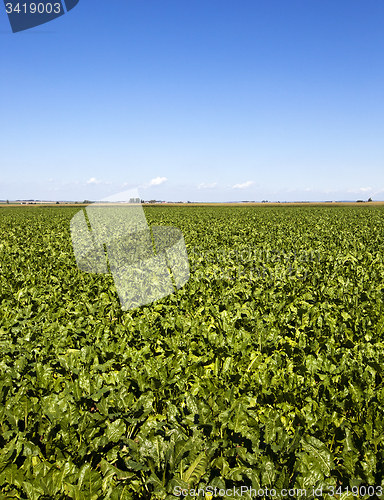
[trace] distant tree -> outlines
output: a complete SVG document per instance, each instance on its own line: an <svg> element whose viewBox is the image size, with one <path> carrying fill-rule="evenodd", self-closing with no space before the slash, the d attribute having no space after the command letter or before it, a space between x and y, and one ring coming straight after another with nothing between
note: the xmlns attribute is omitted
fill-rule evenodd
<svg viewBox="0 0 384 500"><path fill-rule="evenodd" d="M56 204L59 204L59 201L57 201Z"/></svg>
<svg viewBox="0 0 384 500"><path fill-rule="evenodd" d="M361 200L357 200L357 203L362 203L365 201Z"/></svg>
<svg viewBox="0 0 384 500"><path fill-rule="evenodd" d="M92 202L89 200L85 200L84 199L83 204L89 204Z"/></svg>
<svg viewBox="0 0 384 500"><path fill-rule="evenodd" d="M368 202L372 202L372 198L370 198L369 197Z"/></svg>
<svg viewBox="0 0 384 500"><path fill-rule="evenodd" d="M9 200L7 198L6 203L9 204Z"/></svg>

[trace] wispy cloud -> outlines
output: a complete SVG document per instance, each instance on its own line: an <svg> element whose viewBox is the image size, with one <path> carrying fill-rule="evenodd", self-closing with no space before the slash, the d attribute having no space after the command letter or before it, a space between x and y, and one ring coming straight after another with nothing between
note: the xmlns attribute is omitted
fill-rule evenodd
<svg viewBox="0 0 384 500"><path fill-rule="evenodd" d="M324 193L328 194L335 193L339 193L339 190L335 189L328 189L324 190Z"/></svg>
<svg viewBox="0 0 384 500"><path fill-rule="evenodd" d="M97 179L94 177L90 178L87 182L87 184L99 184L103 181Z"/></svg>
<svg viewBox="0 0 384 500"><path fill-rule="evenodd" d="M248 181L246 182L241 184L239 183L234 185L233 188L234 189L245 189L249 187L254 184L254 181Z"/></svg>
<svg viewBox="0 0 384 500"><path fill-rule="evenodd" d="M157 177L153 179L152 179L149 184L149 187L156 186L160 185L167 181L167 178L165 177Z"/></svg>
<svg viewBox="0 0 384 500"><path fill-rule="evenodd" d="M198 185L198 189L202 189L213 188L218 184L216 183L212 183L208 184L204 183L202 183Z"/></svg>
<svg viewBox="0 0 384 500"><path fill-rule="evenodd" d="M360 187L362 188L352 189L347 192L354 193L366 193L372 191L372 188L370 187Z"/></svg>

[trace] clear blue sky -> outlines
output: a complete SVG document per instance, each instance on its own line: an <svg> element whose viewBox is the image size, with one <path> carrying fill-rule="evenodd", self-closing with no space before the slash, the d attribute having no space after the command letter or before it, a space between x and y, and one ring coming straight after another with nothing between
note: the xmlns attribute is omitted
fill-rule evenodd
<svg viewBox="0 0 384 500"><path fill-rule="evenodd" d="M94 200L137 187L143 199L210 201L257 200L329 200L384 199L384 0L81 0L71 12L49 23L24 32L12 34L4 6L0 5L0 62L1 82L0 105L0 199Z"/></svg>

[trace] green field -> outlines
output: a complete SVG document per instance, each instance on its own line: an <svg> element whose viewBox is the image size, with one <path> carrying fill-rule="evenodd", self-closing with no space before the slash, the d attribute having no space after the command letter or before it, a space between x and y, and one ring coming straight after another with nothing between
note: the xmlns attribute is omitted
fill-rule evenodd
<svg viewBox="0 0 384 500"><path fill-rule="evenodd" d="M306 489L305 498L329 498L338 491L345 498L379 498L384 483L384 342L384 206L361 205L357 206L144 206L149 224L176 226L182 230L189 255L191 271L190 281L176 293L147 306L123 313L111 276L84 273L77 269L71 243L70 220L80 207L1 207L0 212L0 499L49 499L103 500L192 498L194 489L217 488L216 498L234 498L231 493L220 494L218 489L251 488L276 492L269 498L303 498L300 493L285 497L282 489ZM322 495L313 495L313 487L322 490ZM175 494L185 488L190 496ZM251 498L248 489L241 498ZM345 496L347 488L356 495Z"/></svg>

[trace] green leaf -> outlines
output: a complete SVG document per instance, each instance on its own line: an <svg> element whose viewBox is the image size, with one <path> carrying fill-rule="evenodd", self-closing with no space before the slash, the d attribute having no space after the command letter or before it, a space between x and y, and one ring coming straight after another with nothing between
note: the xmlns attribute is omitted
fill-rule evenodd
<svg viewBox="0 0 384 500"><path fill-rule="evenodd" d="M202 475L205 473L208 461L206 454L203 452L199 455L198 455L187 470L187 471L182 474L182 480L187 483L192 485L197 483Z"/></svg>
<svg viewBox="0 0 384 500"><path fill-rule="evenodd" d="M118 419L111 423L107 423L106 437L107 437L109 441L114 442L118 442L125 433L126 431L126 426L123 420L122 419Z"/></svg>

